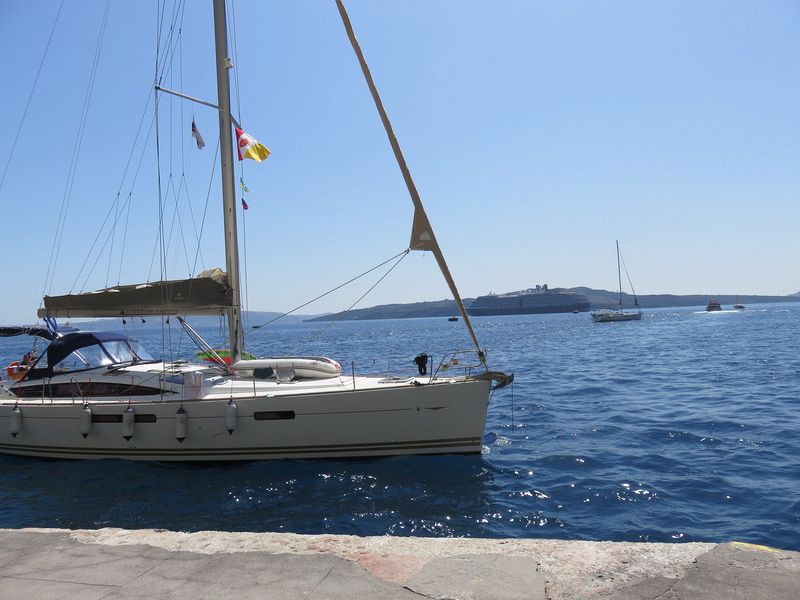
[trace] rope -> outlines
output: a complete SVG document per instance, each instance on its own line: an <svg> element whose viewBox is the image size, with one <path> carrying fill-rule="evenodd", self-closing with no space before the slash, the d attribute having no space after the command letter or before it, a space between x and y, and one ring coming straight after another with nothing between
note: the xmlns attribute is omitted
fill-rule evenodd
<svg viewBox="0 0 800 600"><path fill-rule="evenodd" d="M409 253L411 249L407 249L399 253L364 272L358 275L330 290L276 317L266 322L259 325L258 327L263 327L291 314L336 291L355 281L399 257L403 257Z"/></svg>
<svg viewBox="0 0 800 600"><path fill-rule="evenodd" d="M400 263L407 255L411 251L408 249L402 252L397 260L386 273L382 276L359 298L344 311L340 313L339 318L333 320L318 332L294 348L290 353L292 355L299 353L300 349L318 338L335 324L344 318L345 314L354 308L360 302L386 278ZM384 264L389 261L385 261Z"/></svg>
<svg viewBox="0 0 800 600"><path fill-rule="evenodd" d="M21 133L30 105L38 83L39 78L60 16L64 1L62 0L60 4L47 41L30 93L28 98L12 145L11 150L0 180L0 189L2 189L8 170L14 155L15 149Z"/></svg>

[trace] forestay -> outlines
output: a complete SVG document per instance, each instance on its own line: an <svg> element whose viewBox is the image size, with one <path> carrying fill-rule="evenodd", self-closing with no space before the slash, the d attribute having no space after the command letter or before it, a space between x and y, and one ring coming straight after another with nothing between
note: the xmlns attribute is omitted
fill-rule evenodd
<svg viewBox="0 0 800 600"><path fill-rule="evenodd" d="M443 276L452 294L467 329L478 353L481 363L485 364L485 356L472 326L470 319L436 238L417 189L412 178L398 141L360 46L345 8L341 0L336 0L337 7L350 42L355 53L385 130L414 207L414 214L409 248L412 250L432 252Z"/></svg>

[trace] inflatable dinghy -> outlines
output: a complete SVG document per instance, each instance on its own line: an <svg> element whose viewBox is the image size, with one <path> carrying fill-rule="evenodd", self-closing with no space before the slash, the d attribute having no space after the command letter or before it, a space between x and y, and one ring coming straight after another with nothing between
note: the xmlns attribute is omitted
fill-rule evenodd
<svg viewBox="0 0 800 600"><path fill-rule="evenodd" d="M267 379L273 377L286 380L294 378L311 379L325 379L337 377L341 374L341 367L339 363L326 357L267 357L253 360L241 360L232 365L235 372L242 375L250 375L258 379Z"/></svg>

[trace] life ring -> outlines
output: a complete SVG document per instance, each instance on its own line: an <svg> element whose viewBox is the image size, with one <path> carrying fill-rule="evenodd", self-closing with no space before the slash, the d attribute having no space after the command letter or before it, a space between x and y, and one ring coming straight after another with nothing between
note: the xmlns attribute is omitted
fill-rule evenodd
<svg viewBox="0 0 800 600"><path fill-rule="evenodd" d="M15 381L18 381L24 378L27 373L29 369L29 366L21 363L20 361L13 361L7 366L6 370L8 378Z"/></svg>

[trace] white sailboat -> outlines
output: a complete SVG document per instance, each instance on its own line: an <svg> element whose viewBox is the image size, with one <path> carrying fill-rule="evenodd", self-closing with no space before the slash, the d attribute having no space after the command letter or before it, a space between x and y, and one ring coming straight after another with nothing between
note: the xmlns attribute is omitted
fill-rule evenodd
<svg viewBox="0 0 800 600"><path fill-rule="evenodd" d="M631 288L634 299L634 304L637 308L637 312L624 311L622 301L621 266L619 244L617 240L616 245L618 272L619 298L618 309L614 310L610 309L603 309L592 311L591 315L594 322L599 323L623 321L641 320L641 310L638 306L638 300L631 282ZM631 279L628 277L629 283Z"/></svg>
<svg viewBox="0 0 800 600"><path fill-rule="evenodd" d="M0 328L0 335L33 335L50 341L42 356L30 356L8 367L9 378L0 389L0 452L19 455L80 459L101 458L170 461L208 461L295 458L314 458L480 452L490 390L509 383L514 376L490 371L437 242L341 2L336 3L382 119L415 207L409 250L425 250L433 253L451 290L475 346L471 361L460 352L449 353L428 376L399 378L346 375L335 361L324 357L288 357L242 360L242 333L229 82L225 0L214 0L214 15L221 160L227 272L205 273L192 279L113 287L95 292L45 298L39 317L46 319L115 316L225 314L228 320L231 364L194 364L153 359L137 342L122 334L103 332L61 332L53 327ZM449 375L457 364L460 374Z"/></svg>

